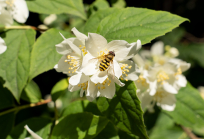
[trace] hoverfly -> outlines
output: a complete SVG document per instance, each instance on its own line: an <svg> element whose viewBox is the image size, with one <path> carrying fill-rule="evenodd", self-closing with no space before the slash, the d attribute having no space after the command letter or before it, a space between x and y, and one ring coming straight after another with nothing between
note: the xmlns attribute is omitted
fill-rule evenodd
<svg viewBox="0 0 204 139"><path fill-rule="evenodd" d="M106 70L112 75L113 75L114 78L114 71L113 60L115 56L115 52L113 51L109 51L108 54L101 56L100 56L96 58L90 59L93 60L99 60L100 64L99 65L99 70L102 71L106 71Z"/></svg>

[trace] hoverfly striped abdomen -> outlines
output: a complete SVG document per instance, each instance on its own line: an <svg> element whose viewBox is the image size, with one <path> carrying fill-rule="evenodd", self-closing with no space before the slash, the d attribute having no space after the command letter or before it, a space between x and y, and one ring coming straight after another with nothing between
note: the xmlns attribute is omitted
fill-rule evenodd
<svg viewBox="0 0 204 139"><path fill-rule="evenodd" d="M116 54L112 51L108 51L110 52L106 55L105 56L105 57L101 62L99 66L100 71L104 71L109 67L110 63L111 62L112 62L115 55Z"/></svg>

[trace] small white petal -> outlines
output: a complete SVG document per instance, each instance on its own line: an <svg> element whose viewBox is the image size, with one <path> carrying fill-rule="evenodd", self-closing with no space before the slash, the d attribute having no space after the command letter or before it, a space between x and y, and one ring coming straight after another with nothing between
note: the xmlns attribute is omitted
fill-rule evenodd
<svg viewBox="0 0 204 139"><path fill-rule="evenodd" d="M98 83L103 83L108 76L107 71L98 71L98 72L94 74L91 78L91 80L92 82L97 84Z"/></svg>
<svg viewBox="0 0 204 139"><path fill-rule="evenodd" d="M110 51L114 51L115 55L114 59L117 61L122 61L127 55L130 51L130 49L128 49L128 44L129 46L128 42L127 42L123 40L115 40L113 41L112 41L107 44L107 49Z"/></svg>
<svg viewBox="0 0 204 139"><path fill-rule="evenodd" d="M104 49L105 49L107 44L107 40L102 36L98 34L94 33L90 33L89 32L88 37L85 42L87 51L93 56L96 57L98 57L98 53L96 52L99 52Z"/></svg>
<svg viewBox="0 0 204 139"><path fill-rule="evenodd" d="M137 93L137 95L141 102L141 106L143 111L150 105L153 99L154 98L147 93Z"/></svg>
<svg viewBox="0 0 204 139"><path fill-rule="evenodd" d="M122 71L120 67L120 66L116 60L113 60L113 63L115 75L117 78L120 78L121 74L122 76Z"/></svg>
<svg viewBox="0 0 204 139"><path fill-rule="evenodd" d="M72 29L72 30L74 34L83 44L84 45L85 45L85 41L88 37L82 33L80 33L75 27L73 28Z"/></svg>
<svg viewBox="0 0 204 139"><path fill-rule="evenodd" d="M16 21L20 23L25 23L29 15L29 11L25 0L15 0L14 3L15 10L13 16Z"/></svg>
<svg viewBox="0 0 204 139"><path fill-rule="evenodd" d="M106 97L107 98L112 99L115 94L115 83L113 82L111 82L109 86L106 85L104 89L100 89L99 92L100 92L100 96Z"/></svg>
<svg viewBox="0 0 204 139"><path fill-rule="evenodd" d="M57 15L55 14L51 14L45 18L43 22L45 25L49 25L57 19Z"/></svg>
<svg viewBox="0 0 204 139"><path fill-rule="evenodd" d="M9 26L13 24L13 18L9 11L5 10L6 9L1 9L0 13L0 17L1 21L0 19L0 25Z"/></svg>
<svg viewBox="0 0 204 139"><path fill-rule="evenodd" d="M171 85L167 82L164 82L163 85L163 89L167 92L174 94L177 94L178 92L178 90L177 90Z"/></svg>
<svg viewBox="0 0 204 139"><path fill-rule="evenodd" d="M7 47L4 40L0 37L0 54L4 53L7 49Z"/></svg>
<svg viewBox="0 0 204 139"><path fill-rule="evenodd" d="M131 59L140 67L143 67L144 65L144 61L140 55L138 54L136 55Z"/></svg>
<svg viewBox="0 0 204 139"><path fill-rule="evenodd" d="M161 106L162 109L169 111L173 111L175 109L176 103L176 98L174 94L166 93L165 97L166 96L167 97L162 98L161 102L157 103L158 106Z"/></svg>
<svg viewBox="0 0 204 139"><path fill-rule="evenodd" d="M72 92L76 91L80 89L81 88L77 86L79 85L74 86L70 84L69 85L68 89L71 93Z"/></svg>
<svg viewBox="0 0 204 139"><path fill-rule="evenodd" d="M71 76L71 78L69 80L69 84L73 85L74 86L85 82L89 80L89 77L84 74L85 73L79 72L75 75Z"/></svg>
<svg viewBox="0 0 204 139"><path fill-rule="evenodd" d="M139 40L138 39L136 43L131 43L129 48L129 52L126 58L124 59L129 59L135 56L141 48L141 41Z"/></svg>
<svg viewBox="0 0 204 139"><path fill-rule="evenodd" d="M118 78L115 77L114 79L113 77L113 81L117 84L122 87L126 85L125 84L121 82Z"/></svg>
<svg viewBox="0 0 204 139"><path fill-rule="evenodd" d="M150 53L151 51L151 55L162 55L164 52L164 43L160 41L155 43L154 43L151 48Z"/></svg>
<svg viewBox="0 0 204 139"><path fill-rule="evenodd" d="M95 58L89 53L87 53L83 58L82 67L81 71L86 75L91 75L95 74L98 70L97 64L98 60L97 59L93 59Z"/></svg>
<svg viewBox="0 0 204 139"><path fill-rule="evenodd" d="M60 44L55 45L56 47L56 49L58 53L63 55L73 52L73 51L69 45L64 39ZM76 38L69 38L70 41Z"/></svg>
<svg viewBox="0 0 204 139"><path fill-rule="evenodd" d="M42 139L40 136L35 133L26 125L24 127L31 135L34 139Z"/></svg>
<svg viewBox="0 0 204 139"><path fill-rule="evenodd" d="M149 82L150 93L148 93L152 96L154 96L156 93L157 85L157 81L153 81L155 82Z"/></svg>
<svg viewBox="0 0 204 139"><path fill-rule="evenodd" d="M98 90L95 84L96 83L94 83L90 81L89 80L88 85L86 97L89 101L93 101L97 96Z"/></svg>
<svg viewBox="0 0 204 139"><path fill-rule="evenodd" d="M176 81L179 86L181 87L185 87L187 83L186 77L182 75L177 75L178 79L177 81Z"/></svg>

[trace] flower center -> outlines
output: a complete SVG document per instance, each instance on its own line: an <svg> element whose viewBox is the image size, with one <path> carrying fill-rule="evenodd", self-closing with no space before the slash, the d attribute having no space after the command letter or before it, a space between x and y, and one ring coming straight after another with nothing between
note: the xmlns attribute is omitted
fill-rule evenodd
<svg viewBox="0 0 204 139"><path fill-rule="evenodd" d="M161 102L163 98L167 96L167 94L162 91L157 91L155 95L154 96L154 100L158 102Z"/></svg>
<svg viewBox="0 0 204 139"><path fill-rule="evenodd" d="M12 7L15 1L16 0L7 0L5 1L8 6Z"/></svg>
<svg viewBox="0 0 204 139"><path fill-rule="evenodd" d="M87 90L88 86L88 80L87 82L79 84L78 83L78 87L81 87L81 89L86 90Z"/></svg>
<svg viewBox="0 0 204 139"><path fill-rule="evenodd" d="M178 68L176 74L175 72L174 76L181 75L182 73L181 68Z"/></svg>
<svg viewBox="0 0 204 139"><path fill-rule="evenodd" d="M68 63L70 66L68 70L68 73L75 73L77 69L78 69L80 64L80 60L75 58L76 57L70 56L72 55L67 55L67 58L64 62Z"/></svg>
<svg viewBox="0 0 204 139"><path fill-rule="evenodd" d="M128 76L128 74L126 74L130 71L128 70L132 68L132 66L130 66L127 64L122 64L121 67L122 73L122 77L120 77L122 81L123 79L124 81L124 78ZM126 78L125 80L128 81Z"/></svg>
<svg viewBox="0 0 204 139"><path fill-rule="evenodd" d="M169 79L169 77L166 72L162 71L158 73L160 74L157 75L157 82L161 82L162 85L163 83L163 82Z"/></svg>
<svg viewBox="0 0 204 139"><path fill-rule="evenodd" d="M98 83L94 85L98 87L98 90L102 89L100 90L102 90L106 88L106 86L110 86L111 80L109 78L105 78L107 79L102 83Z"/></svg>
<svg viewBox="0 0 204 139"><path fill-rule="evenodd" d="M99 58L100 57L107 55L109 51L110 50L106 49L103 51L97 52Z"/></svg>
<svg viewBox="0 0 204 139"><path fill-rule="evenodd" d="M85 46L82 47L82 45L79 45L79 47L83 53L84 56L88 53Z"/></svg>
<svg viewBox="0 0 204 139"><path fill-rule="evenodd" d="M145 78L141 75L140 75L137 81L139 84L140 82L142 86L148 86L148 85Z"/></svg>

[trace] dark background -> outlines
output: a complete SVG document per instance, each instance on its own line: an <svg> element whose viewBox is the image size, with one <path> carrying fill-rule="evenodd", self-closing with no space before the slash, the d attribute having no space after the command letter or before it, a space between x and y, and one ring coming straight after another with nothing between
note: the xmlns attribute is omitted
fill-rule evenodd
<svg viewBox="0 0 204 139"><path fill-rule="evenodd" d="M185 22L180 25L181 27L185 28L186 32L191 35L193 43L204 43L204 38L203 40L204 34L204 0L126 0L126 7L137 7L146 8L150 9L157 10L167 11L189 19L191 21L189 22ZM44 73L33 79L38 84L43 95L48 94L50 94L52 87L60 80L66 77L68 77L67 76L61 73L57 73L54 69ZM190 69L186 75L187 78L192 85L197 88L199 86L204 86L204 69L199 66L194 66L194 67ZM37 26L41 24L42 24L40 20L35 19L39 19L39 15L35 13L30 13L30 15L26 23L26 24L34 26L38 27ZM93 0L83 0L84 4L90 4L95 1ZM148 48L152 44L148 44L144 46L144 48ZM109 3L113 2L116 0L108 0Z"/></svg>

